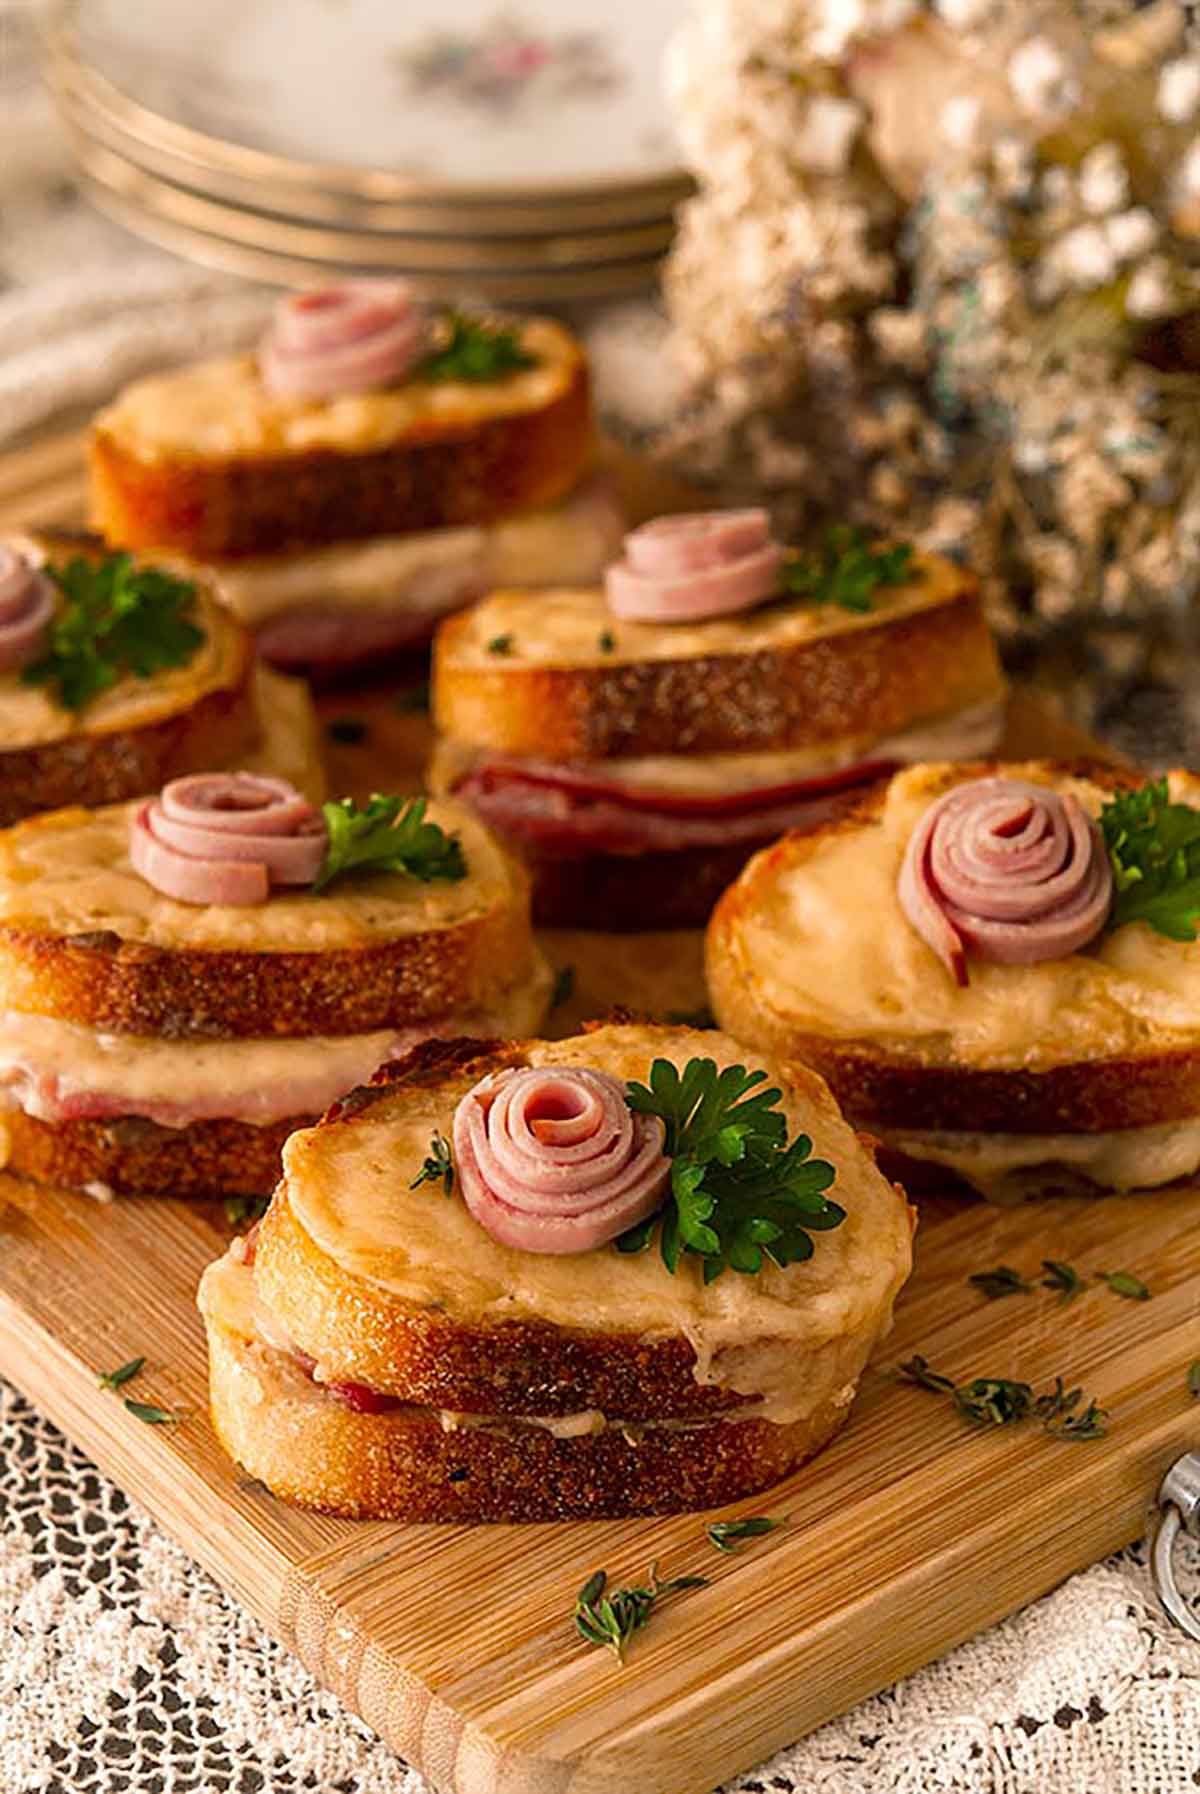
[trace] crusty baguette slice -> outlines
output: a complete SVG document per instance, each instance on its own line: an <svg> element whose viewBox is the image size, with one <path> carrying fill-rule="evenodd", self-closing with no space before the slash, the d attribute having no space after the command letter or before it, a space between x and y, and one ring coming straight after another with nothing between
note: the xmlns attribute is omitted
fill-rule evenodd
<svg viewBox="0 0 1200 1794"><path fill-rule="evenodd" d="M272 399L263 387L252 355L208 362L135 382L96 418L91 442L92 522L113 545L177 549L200 560L276 553L297 547L485 522L555 502L576 483L593 449L587 365L581 347L565 329L546 320L530 320L520 334L538 365L491 383L432 383L411 381L392 389L317 402Z"/></svg>
<svg viewBox="0 0 1200 1794"><path fill-rule="evenodd" d="M0 832L0 1005L112 1031L171 1038L349 1034L434 1019L456 1010L491 1008L499 995L533 972L536 964L529 926L527 877L469 813L455 804L438 804L429 813L461 838L469 872L462 881L425 884L395 873L348 880L324 893L281 891L256 910L182 904L158 894L132 870L127 854L131 805L56 811Z"/></svg>
<svg viewBox="0 0 1200 1794"><path fill-rule="evenodd" d="M278 1179L282 1146L292 1132L311 1123L313 1117L300 1115L259 1126L227 1118L202 1120L182 1128L161 1127L138 1116L48 1122L13 1108L0 1115L0 1137L6 1144L5 1170L44 1184L106 1195L194 1197L269 1195Z"/></svg>
<svg viewBox="0 0 1200 1794"><path fill-rule="evenodd" d="M792 1129L806 1131L839 1171L835 1193L849 1212L844 1225L821 1236L809 1262L748 1277L730 1272L706 1287L689 1261L672 1277L654 1250L630 1258L607 1248L557 1259L503 1248L479 1227L459 1198L436 1183L412 1186L435 1131L449 1138L456 1102L486 1073L510 1064L583 1064L644 1080L654 1058L713 1057L720 1066L748 1061L734 1040L711 1032L627 1023L596 1028L563 1042L460 1043L426 1047L335 1107L318 1128L293 1136L284 1151L284 1176L254 1244L254 1289L274 1344L282 1340L320 1365L323 1379L351 1382L422 1407L478 1414L561 1417L594 1410L623 1421L690 1420L751 1408L781 1425L809 1419L832 1397L848 1403L869 1352L890 1323L892 1301L911 1264L910 1217L902 1196L877 1173L869 1153L841 1119L823 1083L804 1068L748 1059L779 1080Z"/></svg>
<svg viewBox="0 0 1200 1794"><path fill-rule="evenodd" d="M714 1507L757 1492L784 1477L821 1448L846 1420L849 1406L828 1398L802 1421L782 1426L754 1418L631 1428L610 1427L599 1433L560 1439L541 1427L502 1422L447 1429L436 1410L412 1407L381 1414L356 1413L319 1389L286 1355L228 1325L211 1309L206 1313L211 1409L215 1430L229 1456L279 1496L303 1507L351 1518L371 1517L421 1522L524 1522L658 1514Z"/></svg>
<svg viewBox="0 0 1200 1794"><path fill-rule="evenodd" d="M442 624L434 643L433 716L439 732L462 746L551 760L596 760L670 754L708 754L824 748L850 738L859 747L1002 696L1004 684L974 576L946 559L922 555L912 583L877 592L871 611L859 614L831 605L779 601L746 615L691 625L635 624L614 619L600 591L502 591Z"/></svg>
<svg viewBox="0 0 1200 1794"><path fill-rule="evenodd" d="M961 991L905 919L895 895L896 876L911 828L928 803L956 783L1001 771L1075 790L1094 811L1106 792L1139 784L1139 776L1088 762L1061 766L1041 762L1005 768L989 763L908 768L842 820L810 835L786 837L751 861L714 912L707 941L707 975L714 1009L722 1025L765 1051L802 1058L826 1078L853 1120L885 1137L924 1130L1054 1136L1141 1128L1200 1115L1200 948L1170 941L1139 924L1110 933L1084 952L1026 967L970 963L970 986ZM1171 775L1175 798L1200 805L1200 780L1188 774Z"/></svg>
<svg viewBox="0 0 1200 1794"><path fill-rule="evenodd" d="M143 679L128 675L77 714L64 708L43 687L24 684L16 670L0 674L0 826L70 803L97 805L147 793L173 777L243 761L259 741L251 637L216 599L205 576L197 573L197 619L207 638L190 662ZM93 535L39 530L18 539L36 560L97 559L105 550Z"/></svg>

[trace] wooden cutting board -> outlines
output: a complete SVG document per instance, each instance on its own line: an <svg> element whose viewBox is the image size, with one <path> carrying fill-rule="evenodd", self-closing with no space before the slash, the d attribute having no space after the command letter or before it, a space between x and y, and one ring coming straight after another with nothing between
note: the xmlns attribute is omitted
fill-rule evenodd
<svg viewBox="0 0 1200 1794"><path fill-rule="evenodd" d="M701 1794L1141 1534L1158 1480L1176 1454L1200 1442L1200 1417L1184 1378L1200 1347L1200 1191L1010 1208L940 1199L922 1209L915 1273L899 1302L895 1332L867 1375L847 1429L813 1464L765 1495L724 1511L785 1517L785 1527L726 1558L706 1541L707 1516L530 1527L444 1528L332 1521L287 1509L223 1458L206 1415L204 1345L193 1294L202 1267L224 1249L231 1231L219 1206L148 1200L111 1203L31 1188L0 1174L0 1369L328 1685L440 1789L473 1794ZM897 1380L893 1366L916 1351L958 1381L977 1374L1080 1384L1112 1411L1107 1438L1064 1444L1035 1429L973 1431L943 1400ZM555 1019L565 1029L584 1011L617 999L654 1012L695 1007L701 996L696 938L553 936L551 951L576 968L576 994ZM631 1647L625 1667L578 1640L570 1623L576 1590L600 1566L616 1581L641 1580L654 1559L666 1575L707 1574L710 1584L667 1603ZM401 778L420 761L426 726L387 691L324 699L326 718L367 724L360 740L331 744L335 786L361 788ZM79 510L78 448L65 439L0 463L0 523L71 520ZM969 1273L1006 1263L1035 1276L1044 1257L1069 1261L1083 1274L1126 1269L1148 1283L1150 1301L1124 1300L1097 1282L1065 1308L1049 1291L989 1302L966 1283ZM1012 714L1011 752L1077 752L1081 741L1025 701ZM126 1393L173 1410L177 1425L148 1426L98 1383L99 1373L142 1354L147 1367Z"/></svg>

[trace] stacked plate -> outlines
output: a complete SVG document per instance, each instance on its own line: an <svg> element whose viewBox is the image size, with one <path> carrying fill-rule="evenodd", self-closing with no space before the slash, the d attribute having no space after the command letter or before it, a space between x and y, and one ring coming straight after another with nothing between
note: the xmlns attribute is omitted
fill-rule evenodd
<svg viewBox="0 0 1200 1794"><path fill-rule="evenodd" d="M668 39L687 11L686 0L524 0L502 10L485 0L172 0L70 0L51 29L50 75L87 186L97 203L132 229L194 259L285 284L312 282L333 273L403 273L435 297L471 293L495 302L562 302L632 293L651 285L673 231L673 210L691 187L680 167L663 96L662 57Z"/></svg>

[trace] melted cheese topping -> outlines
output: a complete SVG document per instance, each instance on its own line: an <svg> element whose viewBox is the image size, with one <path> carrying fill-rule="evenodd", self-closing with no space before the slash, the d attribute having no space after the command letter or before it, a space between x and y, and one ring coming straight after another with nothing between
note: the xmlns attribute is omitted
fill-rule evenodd
<svg viewBox="0 0 1200 1794"><path fill-rule="evenodd" d="M887 1144L912 1158L948 1167L990 1199L1022 1198L1030 1192L1022 1173L1047 1171L1052 1184L1054 1171L1062 1168L1085 1177L1100 1188L1122 1191L1154 1188L1195 1175L1200 1169L1200 1122L1200 1118L1138 1128L1086 1134L1024 1135L971 1132L886 1132Z"/></svg>
<svg viewBox="0 0 1200 1794"><path fill-rule="evenodd" d="M128 674L78 712L72 712L58 702L49 688L24 684L17 669L0 672L0 752L55 742L74 735L97 736L140 728L182 712L217 690L238 689L246 675L247 644L243 631L203 585L199 585L194 619L206 636L195 655L183 665L160 670L147 680ZM21 544L41 564L48 556L35 542Z"/></svg>
<svg viewBox="0 0 1200 1794"><path fill-rule="evenodd" d="M571 335L559 324L535 318L519 327L523 346L538 359L535 366L489 382L406 382L397 386L323 400L273 397L263 385L255 355L245 354L211 360L133 382L96 418L95 429L144 460L277 456L323 450L357 454L391 446L408 436L471 429L496 418L536 411L552 403L570 385L583 353Z"/></svg>
<svg viewBox="0 0 1200 1794"><path fill-rule="evenodd" d="M299 1225L343 1270L408 1303L471 1322L536 1319L567 1328L686 1337L696 1350L696 1377L768 1399L772 1419L787 1420L809 1413L814 1402L806 1354L822 1351L834 1360L836 1384L850 1390L867 1351L889 1326L893 1299L911 1269L910 1217L902 1196L882 1177L819 1078L801 1071L784 1098L791 1129L811 1135L815 1152L838 1168L834 1196L848 1212L843 1226L815 1237L814 1257L784 1270L768 1265L753 1278L729 1272L706 1287L692 1261L671 1276L656 1250L619 1258L608 1248L559 1257L526 1253L499 1244L476 1223L463 1203L427 1186L409 1188L435 1127L448 1137L456 1103L470 1083L463 1079L433 1091L401 1091L366 1111L351 1124L294 1133L283 1149L287 1194ZM695 1036L614 1025L568 1041L533 1043L529 1063L587 1065L644 1081L655 1055L685 1063L695 1049ZM719 1034L703 1035L703 1053L718 1061L771 1068Z"/></svg>
<svg viewBox="0 0 1200 1794"><path fill-rule="evenodd" d="M400 609L433 617L496 584L535 584L595 579L619 549L624 524L618 506L603 481L591 481L564 504L505 520L490 527L447 529L337 544L326 548L222 563L215 568L219 593L240 620L252 628L296 608L314 605L333 610Z"/></svg>
<svg viewBox="0 0 1200 1794"><path fill-rule="evenodd" d="M462 806L446 801L430 806L429 817L460 837L469 871L462 881L422 883L405 875L385 873L346 879L325 893L279 890L263 905L242 908L183 904L159 893L132 869L128 849L132 803L92 810L68 809L33 818L0 832L0 924L57 936L111 930L125 940L170 948L231 949L285 953L370 947L408 935L455 927L503 910L516 911L527 903L524 877L480 823Z"/></svg>
<svg viewBox="0 0 1200 1794"><path fill-rule="evenodd" d="M920 575L905 585L878 589L868 612L856 613L833 604L778 601L745 614L693 623L638 623L615 619L599 589L563 589L545 592L505 590L495 592L466 616L439 650L447 667L496 668L497 658L486 645L498 636L512 636L512 648L500 664L508 675L523 667L607 665L772 651L869 630L961 599L966 582L960 568L940 557L920 555L914 559ZM996 663L991 694L998 696L1004 685ZM606 653L599 645L602 636L612 636L614 647Z"/></svg>
<svg viewBox="0 0 1200 1794"><path fill-rule="evenodd" d="M6 1010L0 1017L0 1086L25 1113L53 1121L73 1096L98 1094L122 1103L124 1112L184 1127L191 1120L230 1115L260 1125L295 1114L315 1114L368 1079L395 1050L408 1020L402 1011L391 1028L351 1036L183 1041L104 1033L49 1017ZM415 1037L524 1036L537 1029L544 1019L552 984L550 968L538 954L530 977L484 1010L442 1017L436 1028L420 1027L412 1031ZM54 1100L47 1100L46 1080L53 1080Z"/></svg>
<svg viewBox="0 0 1200 1794"><path fill-rule="evenodd" d="M921 766L895 776L879 818L850 831L834 831L772 856L770 877L752 863L753 906L740 902L718 943L732 956L718 975L739 977L788 1029L862 1041L929 1063L1037 1070L1080 1060L1129 1055L1194 1043L1200 1035L1200 943L1175 943L1139 922L1105 934L1083 951L1030 966L990 964L971 958L969 987L960 988L903 915L895 889L909 835L935 796L966 775L952 766ZM1038 763L1006 769L1014 775L1074 792L1091 814L1097 814L1106 794L1088 780L1062 777ZM1171 776L1174 797L1200 807L1200 781L1181 774Z"/></svg>
<svg viewBox="0 0 1200 1794"><path fill-rule="evenodd" d="M869 759L909 762L930 758L967 759L985 756L995 748L1004 731L1006 708L1003 701L990 700L880 740L862 735L812 747L779 752L652 756L571 762L573 767L636 789L692 795L718 795L745 790L762 790L849 767ZM482 751L443 737L436 743L429 771L430 789L448 793L482 756Z"/></svg>

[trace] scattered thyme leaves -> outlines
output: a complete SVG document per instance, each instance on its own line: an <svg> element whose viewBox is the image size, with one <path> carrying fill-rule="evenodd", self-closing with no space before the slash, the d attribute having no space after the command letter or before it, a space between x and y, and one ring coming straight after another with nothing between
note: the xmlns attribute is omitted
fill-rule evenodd
<svg viewBox="0 0 1200 1794"><path fill-rule="evenodd" d="M126 1398L124 1404L125 1409L136 1418L149 1425L160 1426L176 1424L177 1417L173 1411L154 1405Z"/></svg>
<svg viewBox="0 0 1200 1794"><path fill-rule="evenodd" d="M752 1516L733 1521L712 1523L707 1529L706 1537L715 1548L725 1554L736 1554L739 1541L766 1535L783 1525L783 1521L764 1516Z"/></svg>
<svg viewBox="0 0 1200 1794"><path fill-rule="evenodd" d="M1099 823L1114 874L1114 897L1107 924L1114 929L1139 920L1171 939L1181 942L1195 940L1200 919L1200 810L1171 801L1166 777L1112 797L1102 807Z"/></svg>
<svg viewBox="0 0 1200 1794"><path fill-rule="evenodd" d="M406 689L398 694L395 700L395 710L401 714L428 714L430 707L430 681L424 680Z"/></svg>
<svg viewBox="0 0 1200 1794"><path fill-rule="evenodd" d="M426 799L374 794L362 809L350 797L324 803L323 811L328 830L328 842L324 862L312 889L322 891L333 879L360 872L399 872L425 883L437 880L458 881L465 877L467 869L459 838L425 819Z"/></svg>
<svg viewBox="0 0 1200 1794"><path fill-rule="evenodd" d="M23 683L52 687L54 697L67 709L77 713L128 673L144 679L166 669L187 664L206 638L195 621L196 585L159 569L135 565L132 555L120 553L95 561L76 556L63 565L47 563L44 570L61 592L63 601L50 628L46 650L20 673Z"/></svg>
<svg viewBox="0 0 1200 1794"><path fill-rule="evenodd" d="M450 1142L436 1129L431 1136L429 1153L409 1187L414 1190L427 1182L441 1182L446 1196L453 1194L455 1176Z"/></svg>
<svg viewBox="0 0 1200 1794"><path fill-rule="evenodd" d="M989 1299L999 1299L1009 1295L1031 1293L1034 1286L1023 1278L1019 1272L1007 1265L1001 1265L992 1269L970 1275L967 1280L970 1285L978 1290Z"/></svg>
<svg viewBox="0 0 1200 1794"><path fill-rule="evenodd" d="M444 318L445 341L417 367L412 378L429 382L452 382L485 383L499 380L537 365L537 359L523 347L519 333L496 322L453 311Z"/></svg>
<svg viewBox="0 0 1200 1794"><path fill-rule="evenodd" d="M514 639L512 633L502 633L490 639L486 644L486 651L494 656L505 657L509 656L513 653Z"/></svg>
<svg viewBox="0 0 1200 1794"><path fill-rule="evenodd" d="M226 1220L232 1227L257 1221L265 1215L271 1199L268 1193L234 1195L224 1198L223 1207Z"/></svg>
<svg viewBox="0 0 1200 1794"><path fill-rule="evenodd" d="M114 1370L100 1373L98 1383L100 1387L115 1391L137 1376L144 1367L146 1360L144 1355L130 1360Z"/></svg>
<svg viewBox="0 0 1200 1794"><path fill-rule="evenodd" d="M1196 1359L1189 1365L1187 1373L1187 1386L1191 1395L1195 1398L1200 1398L1200 1359Z"/></svg>
<svg viewBox="0 0 1200 1794"><path fill-rule="evenodd" d="M1093 1399L1080 1411L1083 1392L1078 1388L1067 1390L1061 1377L1057 1377L1051 1389L1037 1396L1028 1383L1006 1378L977 1377L960 1384L933 1370L919 1354L897 1367L897 1375L933 1393L950 1398L960 1416L975 1426L1009 1426L1037 1420L1048 1434L1066 1441L1085 1441L1103 1437L1107 1432L1108 1412Z"/></svg>
<svg viewBox="0 0 1200 1794"><path fill-rule="evenodd" d="M1043 1259L1042 1268L1047 1274L1041 1281L1042 1287L1059 1292L1061 1304L1066 1304L1086 1288L1084 1280L1072 1266L1062 1261Z"/></svg>
<svg viewBox="0 0 1200 1794"><path fill-rule="evenodd" d="M351 717L343 717L331 720L327 725L327 734L336 744L355 745L367 740L369 733L369 726L363 720Z"/></svg>
<svg viewBox="0 0 1200 1794"><path fill-rule="evenodd" d="M656 1562L650 1569L648 1583L609 1590L607 1571L597 1570L581 1587L575 1601L574 1622L579 1635L589 1644L611 1650L619 1663L623 1663L625 1647L634 1634L645 1626L658 1602L673 1593L708 1585L705 1577L685 1576L669 1580L660 1579Z"/></svg>
<svg viewBox="0 0 1200 1794"><path fill-rule="evenodd" d="M560 967L556 973L552 992L551 1007L556 1009L569 1001L575 990L576 975L574 966L569 964Z"/></svg>
<svg viewBox="0 0 1200 1794"><path fill-rule="evenodd" d="M1152 1292L1143 1281L1131 1273L1124 1271L1107 1272L1100 1271L1096 1273L1097 1280L1104 1282L1112 1292L1129 1300L1142 1301L1150 1301Z"/></svg>
<svg viewBox="0 0 1200 1794"><path fill-rule="evenodd" d="M874 595L880 588L908 583L915 575L912 544L903 543L877 549L872 547L868 537L858 528L840 525L829 528L820 547L800 551L784 561L781 578L785 594L821 604L830 603L858 614L871 610Z"/></svg>
<svg viewBox="0 0 1200 1794"><path fill-rule="evenodd" d="M812 1139L802 1134L789 1142L779 1089L765 1085L766 1073L735 1065L719 1070L712 1059L694 1058L680 1071L669 1059L654 1060L647 1084L626 1083L626 1100L633 1112L658 1116L665 1127L664 1149L671 1162L670 1197L660 1211L616 1240L619 1251L642 1251L658 1226L661 1259L673 1274L687 1251L702 1258L704 1281L709 1284L729 1268L750 1276L759 1273L766 1259L781 1267L812 1257L811 1232L835 1229L845 1218L845 1211L825 1195L837 1176L831 1164L811 1157Z"/></svg>

